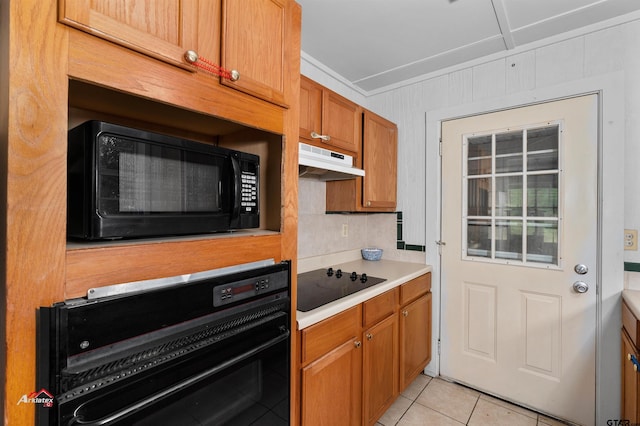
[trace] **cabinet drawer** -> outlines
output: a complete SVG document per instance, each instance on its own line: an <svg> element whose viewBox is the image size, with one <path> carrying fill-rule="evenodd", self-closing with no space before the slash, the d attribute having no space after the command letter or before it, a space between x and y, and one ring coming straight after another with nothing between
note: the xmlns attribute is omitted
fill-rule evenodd
<svg viewBox="0 0 640 426"><path fill-rule="evenodd" d="M332 349L342 344L347 340L356 337L360 330L361 312L361 306L359 305L324 320L301 331L301 363L305 364L328 352Z"/></svg>
<svg viewBox="0 0 640 426"><path fill-rule="evenodd" d="M427 273L412 280L400 286L400 305L405 305L405 304L430 291L431 285L431 273Z"/></svg>
<svg viewBox="0 0 640 426"><path fill-rule="evenodd" d="M627 305L623 299L622 308L622 320L624 329L626 330L631 339L633 344L637 347L639 346L640 338L638 335L639 328L638 325L638 320L630 309Z"/></svg>
<svg viewBox="0 0 640 426"><path fill-rule="evenodd" d="M397 301L397 288L396 288L370 299L363 303L363 326L368 327L394 313L395 308Z"/></svg>

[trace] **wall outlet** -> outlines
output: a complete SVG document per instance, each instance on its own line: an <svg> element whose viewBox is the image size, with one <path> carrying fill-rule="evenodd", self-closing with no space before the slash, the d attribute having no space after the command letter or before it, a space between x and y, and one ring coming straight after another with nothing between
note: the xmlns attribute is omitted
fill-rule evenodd
<svg viewBox="0 0 640 426"><path fill-rule="evenodd" d="M638 231L634 229L625 229L624 232L624 250L637 250L638 248L637 244L638 236Z"/></svg>
<svg viewBox="0 0 640 426"><path fill-rule="evenodd" d="M342 237L348 237L348 225L346 224L342 224Z"/></svg>

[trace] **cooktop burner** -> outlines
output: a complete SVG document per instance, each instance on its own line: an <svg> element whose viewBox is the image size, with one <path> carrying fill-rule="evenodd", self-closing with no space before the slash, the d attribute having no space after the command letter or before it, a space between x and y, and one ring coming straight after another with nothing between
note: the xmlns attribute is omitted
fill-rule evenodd
<svg viewBox="0 0 640 426"><path fill-rule="evenodd" d="M345 272L340 269L329 268L316 270L304 273L298 275L297 310L306 312L343 297L380 283L386 281L386 279L368 276L366 273L359 274L355 272Z"/></svg>

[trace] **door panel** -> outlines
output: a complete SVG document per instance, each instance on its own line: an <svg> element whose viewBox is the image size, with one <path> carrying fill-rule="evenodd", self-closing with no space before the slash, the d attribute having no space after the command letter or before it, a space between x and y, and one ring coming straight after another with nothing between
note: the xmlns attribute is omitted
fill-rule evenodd
<svg viewBox="0 0 640 426"><path fill-rule="evenodd" d="M442 126L442 239L446 244L442 251L442 332L441 375L552 415L586 425L594 424L595 415L595 352L597 249L597 95L585 96L444 122ZM591 287L586 293L579 293L572 288L575 281L583 281ZM589 267L588 274L580 275L573 269L579 263Z"/></svg>

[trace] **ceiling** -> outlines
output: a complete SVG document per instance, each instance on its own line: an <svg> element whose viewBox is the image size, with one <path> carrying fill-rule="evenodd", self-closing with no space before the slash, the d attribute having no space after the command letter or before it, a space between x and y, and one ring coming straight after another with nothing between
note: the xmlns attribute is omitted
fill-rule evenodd
<svg viewBox="0 0 640 426"><path fill-rule="evenodd" d="M533 42L605 21L640 9L640 1L636 0L298 0L302 7L302 53L306 59L365 92L372 91L488 55L510 51Z"/></svg>

